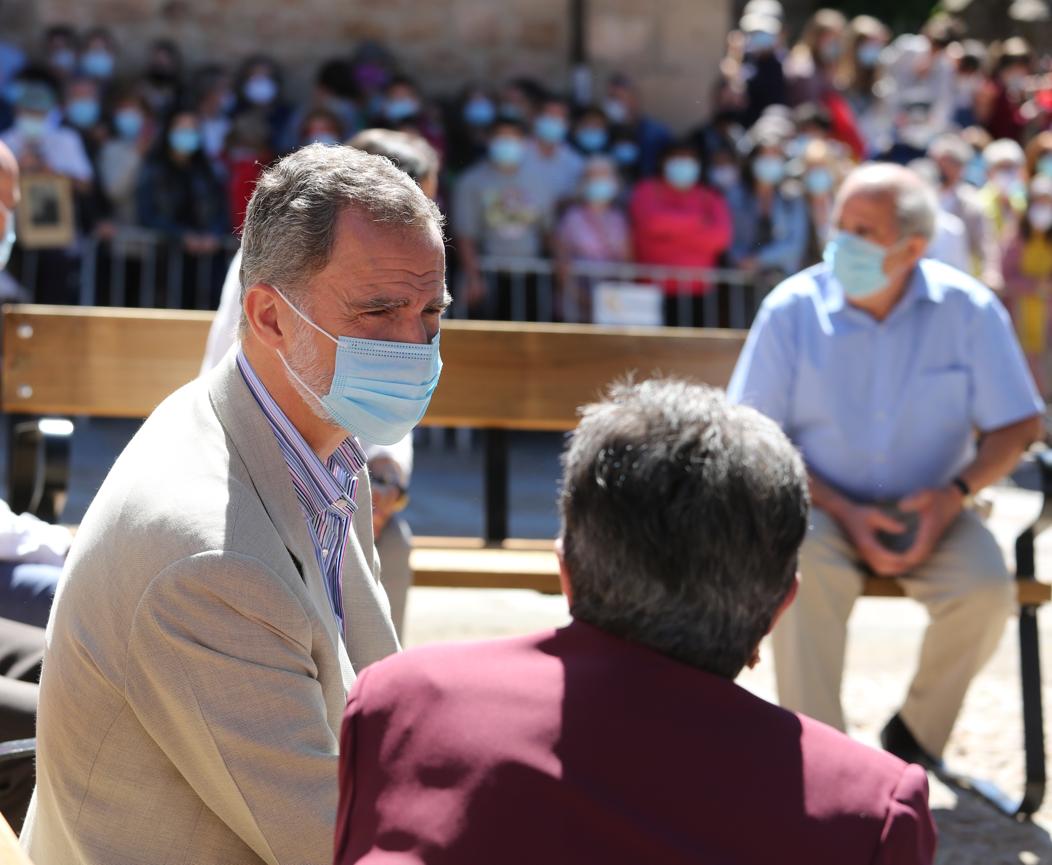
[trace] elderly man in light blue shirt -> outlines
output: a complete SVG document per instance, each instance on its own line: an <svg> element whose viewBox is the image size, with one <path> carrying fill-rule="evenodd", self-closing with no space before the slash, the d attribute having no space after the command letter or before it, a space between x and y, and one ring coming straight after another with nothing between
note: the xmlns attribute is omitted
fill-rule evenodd
<svg viewBox="0 0 1052 865"><path fill-rule="evenodd" d="M778 422L802 452L809 469L814 507L810 531L801 552L799 597L773 633L777 683L781 704L844 729L840 695L848 616L868 573L899 580L906 593L926 606L931 617L915 677L901 709L881 732L883 747L910 761L934 766L940 758L972 678L994 651L1013 603L1012 584L997 543L970 506L971 496L1010 472L1027 446L1041 436L1043 408L1004 308L990 290L962 272L922 257L933 230L937 205L931 189L911 170L887 164L868 164L848 176L833 207L834 232L822 263L785 281L765 300L728 386L732 399L754 406Z"/></svg>

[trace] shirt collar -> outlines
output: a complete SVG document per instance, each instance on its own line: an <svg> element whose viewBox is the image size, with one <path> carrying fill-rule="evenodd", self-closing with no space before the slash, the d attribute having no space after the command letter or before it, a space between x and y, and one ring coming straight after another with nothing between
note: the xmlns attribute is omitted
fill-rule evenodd
<svg viewBox="0 0 1052 865"><path fill-rule="evenodd" d="M272 397L256 374L243 352L238 350L237 365L251 393L256 400L275 435L292 477L294 488L306 515L311 518L333 507L352 513L357 509L353 499L354 479L366 464L366 457L360 445L353 436L348 436L324 464Z"/></svg>
<svg viewBox="0 0 1052 865"><path fill-rule="evenodd" d="M928 301L934 303L941 303L945 295L943 287L928 274L923 260L915 267L905 291L885 321L903 314L921 301ZM823 265L822 273L824 280L819 283L824 306L827 312L832 314L851 307L847 304L843 288L832 273L829 265Z"/></svg>

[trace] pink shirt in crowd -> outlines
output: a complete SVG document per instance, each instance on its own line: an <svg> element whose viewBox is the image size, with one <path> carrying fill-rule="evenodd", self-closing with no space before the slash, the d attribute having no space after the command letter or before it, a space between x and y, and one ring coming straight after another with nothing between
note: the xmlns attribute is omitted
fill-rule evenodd
<svg viewBox="0 0 1052 865"><path fill-rule="evenodd" d="M624 214L618 209L611 207L600 210L578 205L569 209L560 222L557 231L559 241L570 259L597 262L623 262L631 259L631 240L628 222Z"/></svg>
<svg viewBox="0 0 1052 865"><path fill-rule="evenodd" d="M632 195L629 210L636 261L642 264L649 264L704 268L716 266L720 255L730 246L732 230L730 211L721 195L699 184L686 190L677 189L660 179L648 179L638 183ZM700 294L708 290L709 286L701 282L690 284L690 294ZM675 285L671 283L665 285L667 293L676 293Z"/></svg>

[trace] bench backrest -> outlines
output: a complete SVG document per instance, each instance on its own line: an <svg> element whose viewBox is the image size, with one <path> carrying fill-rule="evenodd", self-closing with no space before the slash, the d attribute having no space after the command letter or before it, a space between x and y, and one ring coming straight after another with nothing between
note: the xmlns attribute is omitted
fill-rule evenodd
<svg viewBox="0 0 1052 865"><path fill-rule="evenodd" d="M607 383L631 373L643 378L660 372L720 386L726 385L745 336L741 331L674 328L611 328L550 324L446 321L442 334L443 376L424 423L429 425L565 431L576 426L578 405L594 400ZM135 418L147 416L161 400L198 374L212 313L183 311L11 305L3 307L2 406L4 412L36 415L53 414Z"/></svg>

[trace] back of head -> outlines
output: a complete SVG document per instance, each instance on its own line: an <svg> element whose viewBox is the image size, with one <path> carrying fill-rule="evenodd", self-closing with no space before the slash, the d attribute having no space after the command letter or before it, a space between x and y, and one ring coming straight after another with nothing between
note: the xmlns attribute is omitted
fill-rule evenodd
<svg viewBox="0 0 1052 865"><path fill-rule="evenodd" d="M673 379L614 386L603 401L587 406L563 456L564 479L561 494L562 538L575 618L719 676L733 678L748 661L794 582L798 549L806 531L809 503L807 478L802 459L776 424L750 408L730 404L721 391Z"/></svg>
<svg viewBox="0 0 1052 865"><path fill-rule="evenodd" d="M437 173L439 168L439 156L431 145L420 136L394 130L379 128L373 128L360 131L346 143L350 146L358 150L388 159L418 184Z"/></svg>

